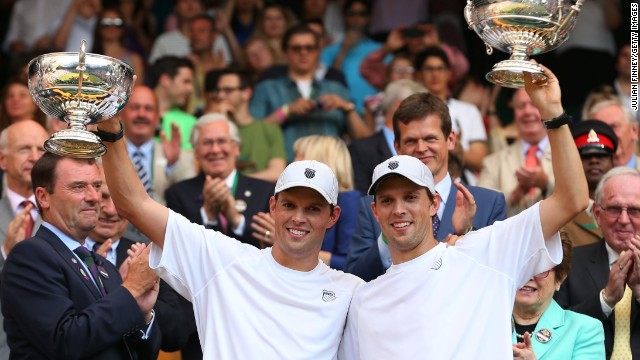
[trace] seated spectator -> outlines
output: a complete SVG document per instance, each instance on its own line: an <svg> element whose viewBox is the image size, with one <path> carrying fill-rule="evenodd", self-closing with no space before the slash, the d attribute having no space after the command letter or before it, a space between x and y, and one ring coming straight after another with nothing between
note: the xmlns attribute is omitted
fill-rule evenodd
<svg viewBox="0 0 640 360"><path fill-rule="evenodd" d="M366 30L369 20L369 10L367 2L360 0L350 0L344 5L345 23L346 30L344 40L340 42L323 49L320 59L327 67L332 67L342 71L345 76L350 93L356 105L356 109L361 115L364 111L364 100L366 96L374 94L376 91L360 74L359 70L361 63L366 56L373 51L379 48L381 44L375 42L367 37Z"/></svg>
<svg viewBox="0 0 640 360"><path fill-rule="evenodd" d="M240 46L244 46L250 38L256 27L263 6L262 1L256 0L230 0L226 2L224 10L225 16L229 21L232 30Z"/></svg>
<svg viewBox="0 0 640 360"><path fill-rule="evenodd" d="M144 83L146 65L141 56L125 47L124 42L124 22L122 14L116 7L108 7L103 9L98 18L98 23L94 31L92 52L98 54L109 56L123 61L132 67L139 83Z"/></svg>
<svg viewBox="0 0 640 360"><path fill-rule="evenodd" d="M542 123L539 110L535 107L524 89L519 89L514 92L512 103L514 117L519 133L519 140L505 149L487 156L484 161L478 185L504 193L507 200L507 216L512 216L519 213L552 193L554 188L554 183L551 153L546 130Z"/></svg>
<svg viewBox="0 0 640 360"><path fill-rule="evenodd" d="M318 35L305 25L299 25L288 30L283 40L288 61L288 77L264 81L256 86L250 106L250 113L258 119L280 125L283 131L288 160L293 160L293 142L303 136L317 134L338 136L349 135L353 140L372 134L357 113L346 88L335 82L328 80L318 80L313 77L318 64L319 53L318 44Z"/></svg>
<svg viewBox="0 0 640 360"><path fill-rule="evenodd" d="M386 68L386 81L385 86L396 80L403 79L414 80L414 76L415 70L413 66L413 61L409 54L404 52L399 52L394 55L392 60ZM381 91L375 94L365 97L364 104L365 108L364 113L364 118L368 127L374 131L380 131L385 125L385 116L381 106L384 96L384 91Z"/></svg>
<svg viewBox="0 0 640 360"><path fill-rule="evenodd" d="M634 118L629 108L622 103L619 97L614 94L610 91L591 93L585 102L582 113L584 118L600 120L608 124L614 131L618 138L619 144L618 148L614 157L614 166L625 166L640 169L640 163L637 158L638 128L638 124Z"/></svg>
<svg viewBox="0 0 640 360"><path fill-rule="evenodd" d="M253 35L264 38L275 55L275 64L285 64L286 60L283 47L283 39L287 30L297 22L294 14L287 8L281 5L274 3L269 3L263 8L259 18L257 26Z"/></svg>
<svg viewBox="0 0 640 360"><path fill-rule="evenodd" d="M33 101L27 84L20 79L16 78L8 81L0 93L0 132L11 124L25 120L34 120L44 127L46 122L46 116Z"/></svg>
<svg viewBox="0 0 640 360"><path fill-rule="evenodd" d="M276 56L274 50L269 45L265 39L261 37L252 37L246 41L243 47L243 51L246 69L250 72L252 80L255 83L261 78L264 71L274 65Z"/></svg>
<svg viewBox="0 0 640 360"><path fill-rule="evenodd" d="M416 55L414 66L417 70L416 77L429 91L447 103L453 125L464 153L463 161L466 170L465 177L469 184L475 185L477 181L477 175L481 169L483 160L488 152L486 130L479 110L471 104L452 98L449 86L452 75L449 59L441 47L431 47Z"/></svg>
<svg viewBox="0 0 640 360"><path fill-rule="evenodd" d="M249 112L249 103L253 90L246 72L230 68L225 70L214 71L207 74L206 89L207 107L205 113L217 112L225 115L237 125L241 137L240 153L235 166L244 174L259 179L274 183L283 171L287 163L282 132L279 126L262 121L256 121Z"/></svg>
<svg viewBox="0 0 640 360"><path fill-rule="evenodd" d="M387 56L401 50L408 52L413 59L421 52L430 47L437 46L441 47L446 54L451 70L451 83L454 83L465 75L469 69L469 62L465 57L458 49L440 41L437 30L433 25L427 24L420 24L410 27L402 27L394 29L388 36L382 48L369 54L363 61L360 68L361 75L373 86L379 89L384 89L384 77L386 65L390 60Z"/></svg>
<svg viewBox="0 0 640 360"><path fill-rule="evenodd" d="M409 96L419 92L427 92L426 88L414 81L409 79L399 79L391 82L386 88L384 92L380 107L384 115L384 127L374 134L368 137L356 140L349 144L349 150L353 164L355 188L363 194L366 194L370 186L374 168L381 163L390 157L397 155L394 142L393 115L402 101Z"/></svg>
<svg viewBox="0 0 640 360"><path fill-rule="evenodd" d="M338 183L338 204L342 210L340 217L334 226L326 231L319 257L324 263L337 270L344 270L349 244L357 219L358 203L363 194L353 188L353 172L350 155L344 142L339 138L331 136L313 135L300 138L294 143L295 160L316 160L329 166L336 176Z"/></svg>
<svg viewBox="0 0 640 360"><path fill-rule="evenodd" d="M579 360L592 359L605 359L604 336L603 324L591 317L561 308L553 298L554 293L558 290L568 275L571 266L572 250L572 242L561 230L560 235L562 247L562 262L551 269L535 275L522 287L516 293L513 314L513 331L512 338L514 359L566 359Z"/></svg>
<svg viewBox="0 0 640 360"><path fill-rule="evenodd" d="M178 25L177 29L160 34L156 39L151 50L149 57L149 64L153 65L160 57L171 56L183 57L191 52L189 36L190 32L190 22L194 17L204 14L204 7L203 0L176 0L173 11L178 21ZM217 36L212 49L213 54L220 52L224 55L225 64L231 63L232 59L231 51L227 42L222 36Z"/></svg>
<svg viewBox="0 0 640 360"><path fill-rule="evenodd" d="M580 155L589 190L590 205L564 227L569 239L574 247L597 242L602 238L602 232L593 215L593 208L596 188L602 177L613 168L613 157L617 149L618 143L617 137L611 128L604 122L597 120L583 120L571 125L572 134Z"/></svg>
<svg viewBox="0 0 640 360"><path fill-rule="evenodd" d="M93 35L97 24L98 16L101 11L102 5L100 0L73 0L69 6L65 15L54 22L50 31L53 35L51 46L54 50L70 52L79 52L82 40L86 40L86 51L89 52L93 50Z"/></svg>

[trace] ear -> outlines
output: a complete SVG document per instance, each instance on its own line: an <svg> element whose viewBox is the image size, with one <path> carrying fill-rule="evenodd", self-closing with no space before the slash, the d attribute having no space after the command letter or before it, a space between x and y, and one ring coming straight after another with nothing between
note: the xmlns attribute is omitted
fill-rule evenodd
<svg viewBox="0 0 640 360"><path fill-rule="evenodd" d="M161 86L166 87L172 86L171 85L171 78L167 73L160 75L159 81L158 82Z"/></svg>
<svg viewBox="0 0 640 360"><path fill-rule="evenodd" d="M275 196L271 196L269 200L269 211L271 216L273 217L273 213L275 210L276 205L276 201Z"/></svg>
<svg viewBox="0 0 640 360"><path fill-rule="evenodd" d="M253 90L249 87L248 87L242 92L243 96L242 95L244 101L249 102L252 96L253 92Z"/></svg>
<svg viewBox="0 0 640 360"><path fill-rule="evenodd" d="M440 205L441 201L440 195L437 193L433 195L433 200L430 207L430 216L432 217L436 215Z"/></svg>
<svg viewBox="0 0 640 360"><path fill-rule="evenodd" d="M4 151L0 150L0 169L4 170L5 171L7 170L6 157L4 154Z"/></svg>
<svg viewBox="0 0 640 360"><path fill-rule="evenodd" d="M447 149L450 151L456 150L455 149L457 138L455 132L452 130L448 136L447 139Z"/></svg>
<svg viewBox="0 0 640 360"><path fill-rule="evenodd" d="M598 226L598 227L602 228L601 223L602 210L600 206L595 202L592 205L592 210L594 217L595 220Z"/></svg>
<svg viewBox="0 0 640 360"><path fill-rule="evenodd" d="M556 292L557 291L558 291L564 281L565 281L567 277L566 273L559 281L555 281Z"/></svg>
<svg viewBox="0 0 640 360"><path fill-rule="evenodd" d="M45 188L41 187L37 187L35 190L35 197L41 208L41 210L48 209L50 208L50 195L46 190Z"/></svg>
<svg viewBox="0 0 640 360"><path fill-rule="evenodd" d="M637 122L635 122L631 124L632 140L634 140L634 143L638 138L638 126Z"/></svg>
<svg viewBox="0 0 640 360"><path fill-rule="evenodd" d="M328 229L335 225L335 224L338 220L341 213L341 209L340 206L336 205L335 204L332 214L330 214L329 223L328 223L326 228Z"/></svg>

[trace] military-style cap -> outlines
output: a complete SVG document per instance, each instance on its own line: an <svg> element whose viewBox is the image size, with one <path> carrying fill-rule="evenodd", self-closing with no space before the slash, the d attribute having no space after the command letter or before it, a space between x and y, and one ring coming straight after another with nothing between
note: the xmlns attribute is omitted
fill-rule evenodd
<svg viewBox="0 0 640 360"><path fill-rule="evenodd" d="M573 124L571 127L571 131L578 150L581 156L585 155L596 154L612 155L616 152L618 144L618 139L611 127L605 123L599 120L583 120Z"/></svg>

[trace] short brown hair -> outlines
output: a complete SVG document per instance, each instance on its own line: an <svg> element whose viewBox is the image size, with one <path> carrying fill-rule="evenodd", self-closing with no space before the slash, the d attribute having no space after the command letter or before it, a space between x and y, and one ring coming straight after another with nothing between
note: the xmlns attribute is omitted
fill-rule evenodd
<svg viewBox="0 0 640 360"><path fill-rule="evenodd" d="M430 93L423 92L411 95L402 101L393 116L393 125L395 141L400 143L401 136L399 128L399 121L406 125L413 121L425 119L428 115L437 115L440 119L440 127L445 137L448 137L451 132L452 128L451 118L449 113L449 109L446 103L436 96Z"/></svg>
<svg viewBox="0 0 640 360"><path fill-rule="evenodd" d="M561 281L565 276L569 274L571 266L572 254L572 243L566 230L562 229L560 233L563 255L561 263L555 267L555 279L557 282Z"/></svg>

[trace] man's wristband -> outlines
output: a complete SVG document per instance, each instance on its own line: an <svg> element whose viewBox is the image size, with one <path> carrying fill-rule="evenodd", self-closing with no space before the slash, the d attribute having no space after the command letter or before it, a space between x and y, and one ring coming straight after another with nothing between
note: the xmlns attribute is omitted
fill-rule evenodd
<svg viewBox="0 0 640 360"><path fill-rule="evenodd" d="M276 110L276 114L280 121L280 122L284 122L288 118L289 112L289 107L287 103Z"/></svg>
<svg viewBox="0 0 640 360"><path fill-rule="evenodd" d="M96 134L103 142L115 142L123 138L124 134L124 126L121 120L119 121L120 125L120 131L116 133L107 132L102 130L98 128L97 130L92 133Z"/></svg>
<svg viewBox="0 0 640 360"><path fill-rule="evenodd" d="M572 123L572 117L564 112L559 116L554 118L546 121L543 121L543 124L546 130L556 129L564 125L567 125Z"/></svg>

